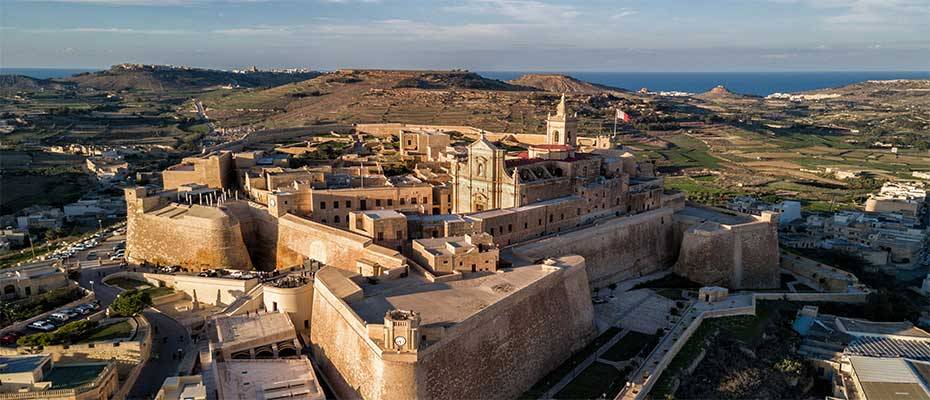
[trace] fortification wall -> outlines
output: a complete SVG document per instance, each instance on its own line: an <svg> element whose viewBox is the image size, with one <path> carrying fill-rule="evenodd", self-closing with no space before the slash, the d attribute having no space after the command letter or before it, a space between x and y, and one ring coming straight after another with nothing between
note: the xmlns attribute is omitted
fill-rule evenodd
<svg viewBox="0 0 930 400"><path fill-rule="evenodd" d="M387 269L401 268L405 266L405 258L398 252L373 244L370 238L331 227L289 214L278 219L277 255L276 260L277 266L282 267L303 263L307 259L313 259L338 268L350 271L358 271L358 261L364 261L378 264Z"/></svg>
<svg viewBox="0 0 930 400"><path fill-rule="evenodd" d="M476 315L448 330L440 341L419 352L416 378L417 398L428 399L508 399L517 397L595 337L594 315L584 263L582 259L578 264L548 275L531 285L489 306Z"/></svg>
<svg viewBox="0 0 930 400"><path fill-rule="evenodd" d="M466 320L445 330L442 339L415 353L383 353L377 342L369 338L369 332L379 333L381 324L365 324L343 299L338 296L320 278L315 282L311 330L311 341L316 362L339 397L374 399L492 399L515 398L585 345L596 336L593 307L589 299L590 290L583 260L574 256L573 266L555 271L526 287L490 305ZM549 268L528 265L522 268Z"/></svg>
<svg viewBox="0 0 930 400"><path fill-rule="evenodd" d="M679 221L679 228L686 228L682 235L681 246L678 260L675 265L675 272L694 281L707 285L724 286L733 289L757 289L779 287L779 251L776 224L765 220L757 220L743 224L728 225L710 221L705 221L689 227L688 221Z"/></svg>
<svg viewBox="0 0 930 400"><path fill-rule="evenodd" d="M601 287L617 282L649 274L670 266L675 262L678 254L678 243L675 239L675 232L672 219L673 212L671 208L665 207L639 214L614 218L590 227L546 238L514 247L512 252L517 256L529 261L545 258L573 254L578 254L585 258L588 277L592 286Z"/></svg>
<svg viewBox="0 0 930 400"><path fill-rule="evenodd" d="M142 213L130 208L128 214L126 255L129 261L166 265L181 265L192 269L217 268L252 269L252 264L242 234L238 220L227 215L220 218L201 218L184 215L173 218L152 213Z"/></svg>
<svg viewBox="0 0 930 400"><path fill-rule="evenodd" d="M417 398L415 382L415 364L411 362L382 360L380 347L369 338L366 325L344 300L335 294L318 279L314 285L311 331L311 346L316 364L326 377L329 384L338 397L344 399L410 399Z"/></svg>

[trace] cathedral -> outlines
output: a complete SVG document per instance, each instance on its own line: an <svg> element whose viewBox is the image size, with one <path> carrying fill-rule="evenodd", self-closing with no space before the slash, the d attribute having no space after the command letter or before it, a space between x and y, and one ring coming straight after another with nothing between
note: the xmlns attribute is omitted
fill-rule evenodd
<svg viewBox="0 0 930 400"><path fill-rule="evenodd" d="M544 144L531 145L526 152L510 153L494 144L483 136L469 146L467 159L452 164L453 188L453 213L470 213L496 209L518 207L543 201L569 196L595 196L594 204L598 209L622 207L630 177L636 173L636 166L631 154L619 150L590 153L576 151L577 131L578 122L576 116L569 113L564 94L557 107L556 113L548 115Z"/></svg>

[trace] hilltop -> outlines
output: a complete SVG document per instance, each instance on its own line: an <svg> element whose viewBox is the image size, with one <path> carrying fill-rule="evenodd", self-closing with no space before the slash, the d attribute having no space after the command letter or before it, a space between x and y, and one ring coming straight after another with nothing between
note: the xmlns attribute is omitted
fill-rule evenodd
<svg viewBox="0 0 930 400"><path fill-rule="evenodd" d="M150 65L121 64L112 67L108 70L78 74L64 80L83 86L103 90L143 90L159 92L183 90L198 90L229 85L251 88L276 86L312 78L320 74L316 72L286 73L261 71L244 73L207 69Z"/></svg>
<svg viewBox="0 0 930 400"><path fill-rule="evenodd" d="M21 75L0 75L0 90L5 91L33 91L43 89L58 90L62 90L75 87L73 83L62 82L45 79L39 79Z"/></svg>
<svg viewBox="0 0 930 400"><path fill-rule="evenodd" d="M339 70L304 81L262 90L222 93L202 98L210 116L223 127L248 125L258 128L281 128L336 123L340 124L394 122L479 126L491 130L518 132L539 132L543 127L545 116L558 100L558 95L521 85L486 78L472 72L456 71ZM593 124L608 116L600 108L617 98L606 99L604 94L575 94L572 105L579 114L593 116Z"/></svg>
<svg viewBox="0 0 930 400"><path fill-rule="evenodd" d="M533 88L549 92L560 93L569 93L592 94L610 91L625 91L622 89L583 81L570 76L558 74L525 74L516 79L508 81L510 84Z"/></svg>

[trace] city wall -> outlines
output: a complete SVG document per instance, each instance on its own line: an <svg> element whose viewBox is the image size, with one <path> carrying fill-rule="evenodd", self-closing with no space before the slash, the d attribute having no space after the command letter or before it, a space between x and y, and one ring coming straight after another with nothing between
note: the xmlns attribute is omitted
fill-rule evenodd
<svg viewBox="0 0 930 400"><path fill-rule="evenodd" d="M684 217L676 221L680 229L684 228L678 261L675 265L675 273L706 285L716 285L736 289L758 289L779 287L779 255L777 231L777 215L765 217L753 217L755 221L739 224L729 225L711 221L704 221L689 227L694 218Z"/></svg>
<svg viewBox="0 0 930 400"><path fill-rule="evenodd" d="M194 269L211 268L220 268L251 269L253 265L249 257L238 220L218 208L195 205L191 206L175 204L168 204L168 199L158 196L148 196L143 188L134 188L125 190L127 202L127 239L126 256L129 261L139 263L145 262L162 265L179 265Z"/></svg>
<svg viewBox="0 0 930 400"><path fill-rule="evenodd" d="M343 299L362 297L361 290L347 279L335 284L319 277L315 284L311 330L314 355L317 363L338 395L343 398L386 399L445 399L449 398L484 399L514 399L596 336L588 279L583 260L577 256L575 265L553 272L530 285L490 305L464 321L444 330L443 338L416 353L383 353L378 343L370 339L369 332L377 333L380 324L366 324ZM521 268L545 268L537 265Z"/></svg>
<svg viewBox="0 0 930 400"><path fill-rule="evenodd" d="M556 235L513 247L513 253L529 263L542 258L573 254L584 256L587 267L587 274L593 287L602 287L617 282L646 275L671 266L676 260L678 253L678 244L672 220L674 210L668 206L639 214L610 219L582 229Z"/></svg>

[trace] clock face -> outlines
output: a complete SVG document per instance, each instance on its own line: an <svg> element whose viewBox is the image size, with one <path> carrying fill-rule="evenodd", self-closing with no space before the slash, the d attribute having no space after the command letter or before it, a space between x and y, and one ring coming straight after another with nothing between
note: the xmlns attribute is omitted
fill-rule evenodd
<svg viewBox="0 0 930 400"><path fill-rule="evenodd" d="M404 346L406 343L407 342L405 337L401 336L397 336L394 340L395 344L400 347Z"/></svg>

